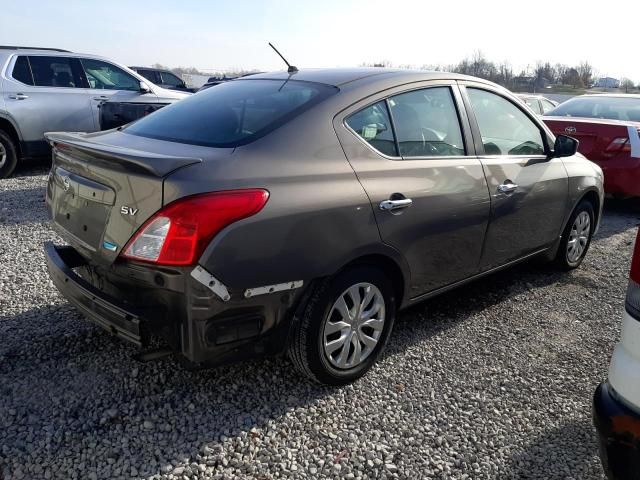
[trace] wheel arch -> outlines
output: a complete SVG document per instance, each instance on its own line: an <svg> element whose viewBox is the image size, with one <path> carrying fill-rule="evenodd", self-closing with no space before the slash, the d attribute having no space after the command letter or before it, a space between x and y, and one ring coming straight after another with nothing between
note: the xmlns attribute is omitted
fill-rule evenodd
<svg viewBox="0 0 640 480"><path fill-rule="evenodd" d="M352 259L343 265L335 274L338 274L353 267L364 265L376 267L383 271L386 276L388 276L391 281L396 299L396 303L400 309L405 303L408 298L407 291L409 283L409 273L408 266L393 256L383 253L378 252L363 254Z"/></svg>
<svg viewBox="0 0 640 480"><path fill-rule="evenodd" d="M595 222L596 225L600 225L599 224L601 213L601 201L600 197L598 193L595 189L590 189L580 197L574 206L572 212L576 208L578 204L584 200L589 201L592 205L594 210Z"/></svg>
<svg viewBox="0 0 640 480"><path fill-rule="evenodd" d="M6 132L10 137L13 141L19 156L23 155L22 154L22 147L20 138L20 133L18 129L12 121L8 118L4 116L0 115L0 129Z"/></svg>

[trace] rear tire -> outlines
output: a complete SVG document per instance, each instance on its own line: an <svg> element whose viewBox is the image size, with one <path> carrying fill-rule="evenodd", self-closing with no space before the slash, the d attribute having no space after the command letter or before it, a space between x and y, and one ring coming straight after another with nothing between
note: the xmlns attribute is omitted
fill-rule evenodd
<svg viewBox="0 0 640 480"><path fill-rule="evenodd" d="M395 295L390 281L380 269L364 265L351 268L316 285L298 310L299 314L293 319L292 336L289 343L288 355L294 365L302 374L321 384L338 386L350 383L364 375L376 361L386 344L395 319L396 309Z"/></svg>
<svg viewBox="0 0 640 480"><path fill-rule="evenodd" d="M554 262L560 269L568 271L577 268L582 262L589 248L595 226L595 217L593 205L588 200L582 200L575 209L570 218L563 232L558 250Z"/></svg>
<svg viewBox="0 0 640 480"><path fill-rule="evenodd" d="M14 171L16 167L18 159L18 150L12 139L4 130L0 130L0 179L9 177Z"/></svg>

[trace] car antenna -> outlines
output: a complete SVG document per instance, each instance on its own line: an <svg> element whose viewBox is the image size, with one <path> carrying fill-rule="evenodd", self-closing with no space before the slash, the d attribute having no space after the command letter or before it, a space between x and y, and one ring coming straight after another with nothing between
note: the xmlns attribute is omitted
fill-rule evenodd
<svg viewBox="0 0 640 480"><path fill-rule="evenodd" d="M268 42L269 46L280 56L287 66L288 68L286 73L293 74L297 72L298 72L298 68L296 66L290 65L288 61L285 58L276 48L271 42Z"/></svg>

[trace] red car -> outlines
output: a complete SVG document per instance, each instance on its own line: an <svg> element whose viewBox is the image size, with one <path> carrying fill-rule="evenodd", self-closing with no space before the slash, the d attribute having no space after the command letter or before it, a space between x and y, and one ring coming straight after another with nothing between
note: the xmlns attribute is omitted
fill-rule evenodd
<svg viewBox="0 0 640 480"><path fill-rule="evenodd" d="M601 167L604 173L604 184L605 192L621 196L640 196L640 95L606 94L585 95L572 98L546 114L543 120L556 135L561 134L570 136L580 140L578 151Z"/></svg>

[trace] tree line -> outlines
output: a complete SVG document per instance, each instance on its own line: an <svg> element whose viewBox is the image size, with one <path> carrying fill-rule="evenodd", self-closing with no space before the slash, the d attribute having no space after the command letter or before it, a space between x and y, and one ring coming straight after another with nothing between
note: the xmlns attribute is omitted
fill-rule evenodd
<svg viewBox="0 0 640 480"><path fill-rule="evenodd" d="M534 66L516 73L509 62L496 63L487 59L481 51L476 51L472 56L464 59L456 64L446 65L438 65L426 64L419 68L426 70L445 71L473 76L489 80L511 89L517 89L527 85L539 90L549 85L562 85L578 89L591 87L596 79L596 71L588 61L583 61L575 65L568 65L564 64L538 61ZM620 87L628 91L635 87L634 82L627 78L621 78ZM383 61L370 64L363 64L363 66L386 67L392 67L391 61ZM400 68L415 68L414 66L400 65Z"/></svg>

